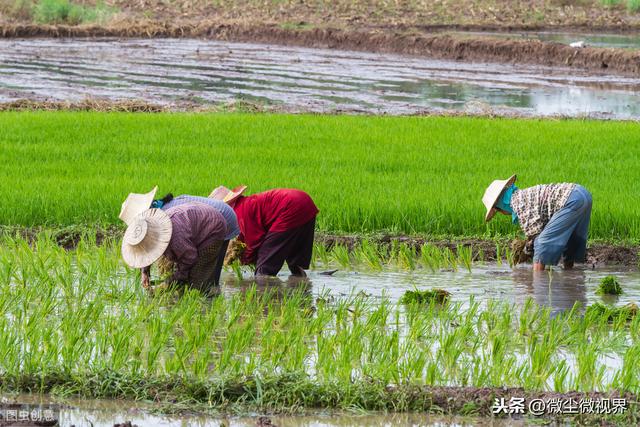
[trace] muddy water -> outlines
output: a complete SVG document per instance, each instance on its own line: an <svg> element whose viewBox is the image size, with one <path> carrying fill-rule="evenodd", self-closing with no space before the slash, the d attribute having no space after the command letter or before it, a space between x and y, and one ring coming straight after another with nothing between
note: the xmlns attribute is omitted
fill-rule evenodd
<svg viewBox="0 0 640 427"><path fill-rule="evenodd" d="M258 421L262 415L256 414L241 416L168 415L157 415L152 405L131 401L58 399L44 395L20 395L16 396L3 396L3 400L13 403L41 405L42 409L48 409L55 405L60 408L59 413L60 426L65 427L73 426L80 427L112 427L117 423L129 422L140 427L170 426L227 427L252 427L259 426ZM267 415L273 426L286 427L376 427L399 426L436 426L440 427L467 426L522 426L527 425L525 421L512 420L504 421L485 418L474 418L450 417L420 413L388 414L367 413L363 414L329 413L292 416ZM263 422L264 427L270 425Z"/></svg>
<svg viewBox="0 0 640 427"><path fill-rule="evenodd" d="M594 47L634 49L640 49L640 34L595 34L583 33L561 32L531 32L527 31L511 32L475 32L456 32L452 33L467 36L474 36L532 40L538 40L546 42L554 42L568 45L575 42L583 41L586 45Z"/></svg>
<svg viewBox="0 0 640 427"><path fill-rule="evenodd" d="M481 303L494 299L523 305L527 298L532 298L540 305L550 307L553 314L570 309L578 301L584 306L597 302L621 305L640 302L640 272L636 271L593 270L587 269L564 270L560 269L554 270L552 274L545 272L534 274L530 267L519 267L512 269L506 265L489 264L482 266L474 266L471 271L465 270L433 272L429 270L417 270L413 272L388 271L374 272L339 271L331 276L322 275L319 271L312 271L306 284L310 292L317 295L327 292L336 297L346 296L356 292L363 292L374 297L385 296L394 302L398 301L407 290L420 289L441 288L450 291L452 300L467 304L471 296ZM601 297L595 293L600 280L607 275L616 275L625 293L618 297ZM223 292L230 294L239 291L255 283L248 272L240 283L234 275L228 274L223 278L224 283ZM258 286L265 289L275 286L286 285L293 288L300 284L299 280L288 278L284 272L277 281L259 282Z"/></svg>
<svg viewBox="0 0 640 427"><path fill-rule="evenodd" d="M26 40L0 40L0 102L21 99L61 101L78 101L87 97L114 100L138 99L179 107L243 100L275 105L288 111L351 112L406 114L435 111L458 111L501 114L590 116L620 118L640 118L640 79L584 74L568 69L519 65L471 64L392 55L185 39L119 40L30 39Z"/></svg>

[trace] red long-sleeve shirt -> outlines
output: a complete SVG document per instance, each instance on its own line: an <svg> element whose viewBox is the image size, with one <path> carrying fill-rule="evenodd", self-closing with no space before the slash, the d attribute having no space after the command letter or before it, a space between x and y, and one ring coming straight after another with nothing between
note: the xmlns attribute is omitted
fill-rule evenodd
<svg viewBox="0 0 640 427"><path fill-rule="evenodd" d="M249 196L240 196L236 201L233 207L237 217L241 233L238 239L246 244L246 248L241 258L242 263L247 264L255 262L258 250L268 232L280 232L289 230L299 227L312 220L319 212L310 196L301 190L289 189L275 189Z"/></svg>

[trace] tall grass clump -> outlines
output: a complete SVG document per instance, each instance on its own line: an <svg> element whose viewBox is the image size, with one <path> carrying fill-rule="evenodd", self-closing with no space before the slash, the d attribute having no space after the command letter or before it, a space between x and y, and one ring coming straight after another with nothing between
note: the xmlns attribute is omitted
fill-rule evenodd
<svg viewBox="0 0 640 427"><path fill-rule="evenodd" d="M627 0L626 6L628 11L633 12L638 12L640 9L640 0Z"/></svg>
<svg viewBox="0 0 640 427"><path fill-rule="evenodd" d="M52 24L67 24L74 25L86 22L104 21L113 11L102 2L98 2L96 6L92 7L81 5L74 3L70 0L38 0L33 9L34 17L37 23Z"/></svg>

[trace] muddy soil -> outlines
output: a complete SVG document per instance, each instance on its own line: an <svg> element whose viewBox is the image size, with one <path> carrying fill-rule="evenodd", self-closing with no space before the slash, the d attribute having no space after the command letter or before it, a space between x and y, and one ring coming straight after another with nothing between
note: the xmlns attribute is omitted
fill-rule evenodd
<svg viewBox="0 0 640 427"><path fill-rule="evenodd" d="M322 244L329 249L338 244L345 246L351 251L361 242L366 239L378 245L389 246L394 242L407 244L418 250L425 243L431 244L441 248L448 248L455 253L458 246L471 247L475 261L481 257L485 261L496 261L496 241L503 247L508 247L511 243L511 239L484 240L480 239L456 239L448 240L414 236L382 234L372 235L339 235L323 233L316 233L315 240L317 244ZM590 243L587 253L587 264L594 268L602 266L618 266L637 267L640 262L640 246L627 244ZM94 231L84 227L69 227L53 230L48 229L58 244L68 250L76 248L82 237L88 235L95 236L96 242L100 244L110 238L120 239L124 231L120 226L111 226L111 227ZM32 241L45 229L38 227L29 228L9 227L0 227L0 234L17 234Z"/></svg>
<svg viewBox="0 0 640 427"><path fill-rule="evenodd" d="M491 62L570 67L593 72L624 75L640 75L640 51L623 49L586 47L582 48L573 48L564 44L534 40L520 40L474 36L449 35L417 30L392 28L357 30L353 29L323 28L300 29L273 25L222 24L213 22L190 25L162 24L152 22L148 24L104 26L88 25L82 26L0 25L0 36L7 38L13 37L193 37L227 41L266 43L321 48L403 54L468 62Z"/></svg>
<svg viewBox="0 0 640 427"><path fill-rule="evenodd" d="M638 412L637 397L630 393L621 394L617 392L603 393L598 392L588 393L570 392L566 393L526 391L522 388L510 388L506 387L498 388L456 387L443 387L415 386L415 393L422 396L425 401L425 406L442 408L444 413L459 414L469 411L469 407L473 407L473 413L476 415L493 416L492 409L496 399L504 398L507 403L512 399L524 398L526 403L535 399L547 402L554 400L566 401L570 399L579 403L581 399L590 398L595 400L621 398L626 399L634 412ZM401 388L388 387L387 391L392 394ZM605 422L601 425L613 425ZM516 414L513 418L520 418Z"/></svg>
<svg viewBox="0 0 640 427"><path fill-rule="evenodd" d="M479 259L480 255L486 261L496 261L496 241L504 248L508 247L511 243L510 239L493 240L473 239L446 240L421 237L384 235L367 236L366 238L377 244L389 246L394 242L405 243L417 249L426 243L434 245L440 248L448 248L455 253L459 245L472 248L474 259ZM591 243L587 252L587 264L595 268L601 266L638 266L639 260L640 247L633 245L601 243ZM346 235L316 234L316 241L321 243L330 248L337 244L344 245L351 250L363 240L363 236L353 235Z"/></svg>

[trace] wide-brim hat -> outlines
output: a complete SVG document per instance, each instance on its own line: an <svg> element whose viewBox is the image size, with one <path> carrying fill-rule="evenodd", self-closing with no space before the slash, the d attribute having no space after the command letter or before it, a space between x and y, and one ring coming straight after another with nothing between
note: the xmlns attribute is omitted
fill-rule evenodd
<svg viewBox="0 0 640 427"><path fill-rule="evenodd" d="M133 218L129 224L123 238L121 250L124 261L130 266L134 268L142 268L150 265L163 255L169 244L172 233L172 222L168 215L163 211L159 209L148 209Z"/></svg>
<svg viewBox="0 0 640 427"><path fill-rule="evenodd" d="M242 185L230 190L224 186L220 186L213 190L209 196L210 198L223 201L229 204L236 200L240 196L241 196L248 187L246 185Z"/></svg>
<svg viewBox="0 0 640 427"><path fill-rule="evenodd" d="M125 201L123 202L119 218L128 225L137 215L149 209L150 208L156 194L158 187L156 186L149 192L144 194L134 193L130 193Z"/></svg>
<svg viewBox="0 0 640 427"><path fill-rule="evenodd" d="M491 183L486 190L484 194L482 199L483 203L487 209L487 212L485 216L485 221L490 221L497 212L495 205L504 190L514 183L516 180L516 174L505 180L496 180Z"/></svg>

